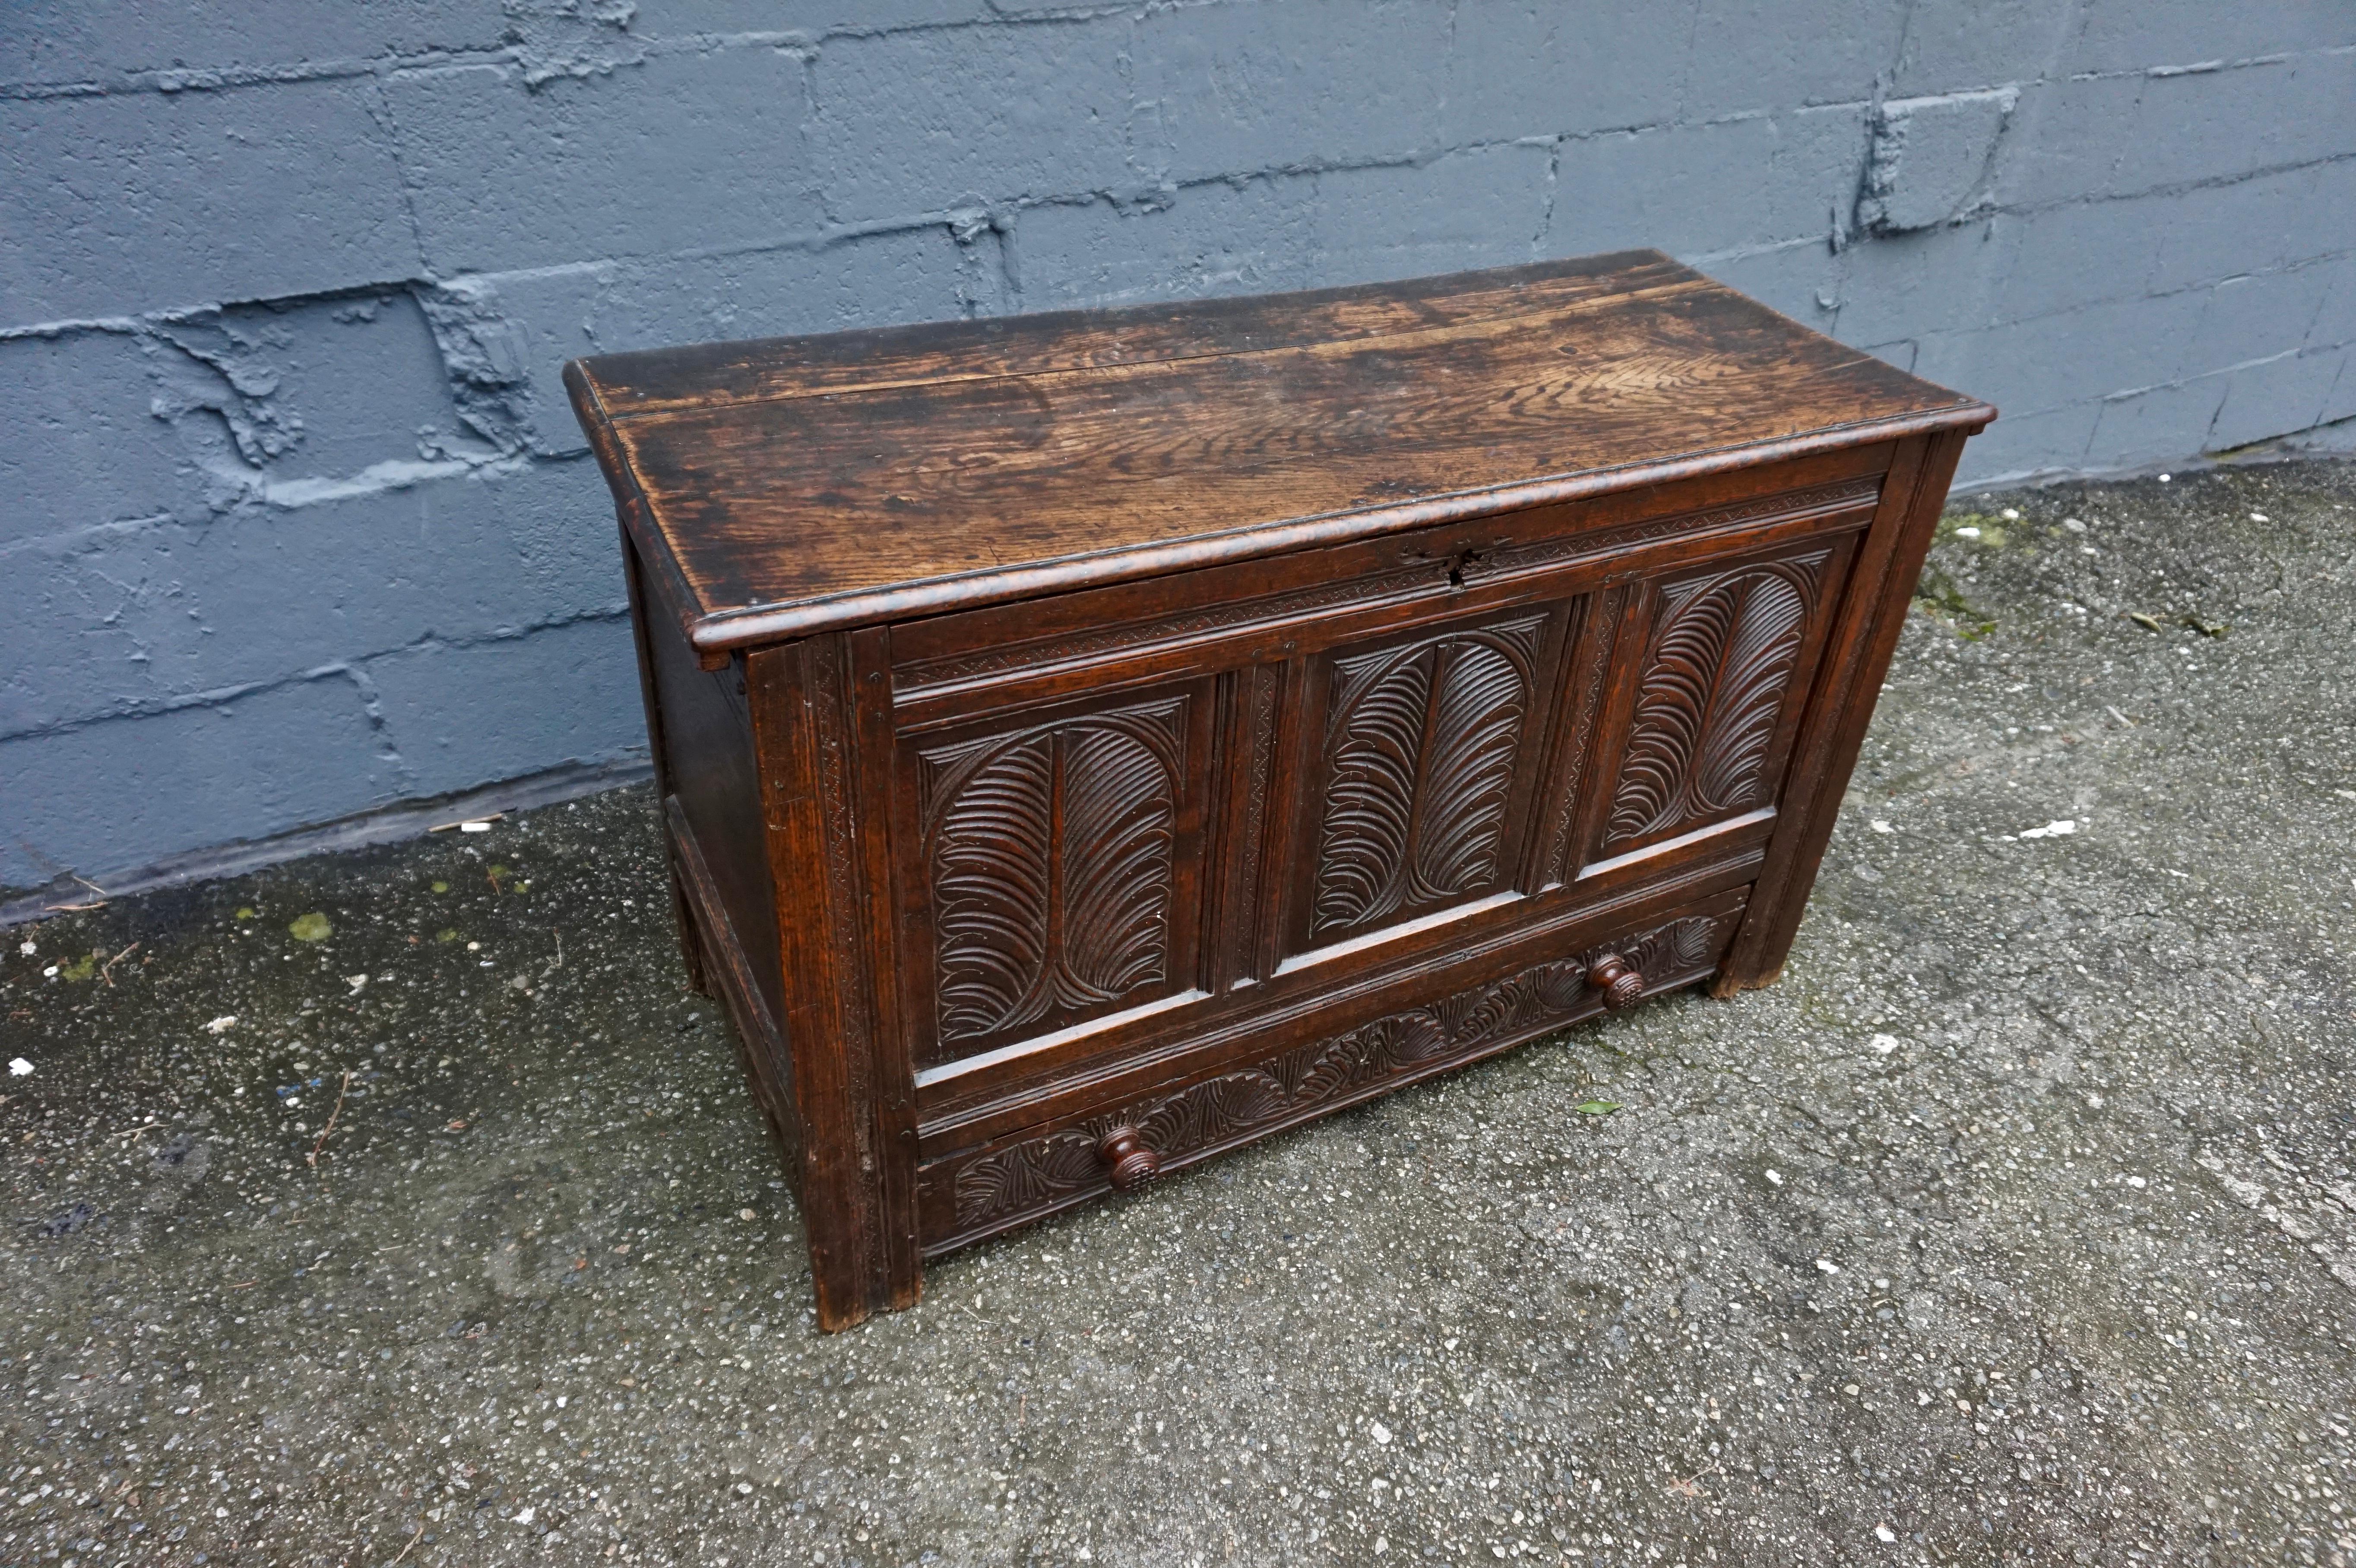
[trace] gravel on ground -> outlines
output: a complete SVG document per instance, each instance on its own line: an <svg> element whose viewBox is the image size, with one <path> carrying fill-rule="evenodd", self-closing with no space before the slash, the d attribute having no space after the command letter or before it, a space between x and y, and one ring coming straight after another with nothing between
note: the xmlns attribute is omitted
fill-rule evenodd
<svg viewBox="0 0 2356 1568"><path fill-rule="evenodd" d="M1683 995L1591 1025L937 1264L919 1307L834 1337L814 1332L799 1227L714 1006L683 988L648 792L631 789L459 831L70 912L0 936L1 1179L0 1564L1460 1563L2341 1563L2356 1552L2356 466L2312 462L1961 498L1949 509L1786 976L1730 1002Z"/></svg>

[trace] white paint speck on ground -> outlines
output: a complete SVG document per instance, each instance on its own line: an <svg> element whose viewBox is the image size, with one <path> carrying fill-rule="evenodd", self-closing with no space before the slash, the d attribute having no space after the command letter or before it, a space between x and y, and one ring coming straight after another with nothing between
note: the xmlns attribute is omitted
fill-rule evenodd
<svg viewBox="0 0 2356 1568"><path fill-rule="evenodd" d="M2077 822L2073 819L2054 819L2041 827L2024 830L2018 837L2022 839L2038 839L2049 837L2073 836L2077 830Z"/></svg>
<svg viewBox="0 0 2356 1568"><path fill-rule="evenodd" d="M1894 1531L1885 1524L1878 1524L1873 1531L1877 1539L1885 1543L1895 1543L1898 1538Z"/></svg>
<svg viewBox="0 0 2356 1568"><path fill-rule="evenodd" d="M1895 828L1885 819L1874 819L1869 822L1870 830L1878 834L1890 834L1895 832Z"/></svg>
<svg viewBox="0 0 2356 1568"><path fill-rule="evenodd" d="M1825 1258L1818 1258L1815 1262L1815 1266L1822 1272L1827 1275L1832 1275L1840 1272L1838 1265Z"/></svg>
<svg viewBox="0 0 2356 1568"><path fill-rule="evenodd" d="M1780 1188L1783 1182L1783 1178L1778 1169L1769 1168L1764 1172L1765 1178L1771 1185Z"/></svg>
<svg viewBox="0 0 2356 1568"><path fill-rule="evenodd" d="M237 1015L222 1015L212 1019L204 1026L207 1032L216 1036L221 1035L238 1022Z"/></svg>
<svg viewBox="0 0 2356 1568"><path fill-rule="evenodd" d="M1877 1054L1886 1056L1893 1052L1898 1049L1901 1042L1894 1037L1885 1033L1877 1033L1871 1037L1869 1042L1869 1049Z"/></svg>
<svg viewBox="0 0 2356 1568"><path fill-rule="evenodd" d="M11 1060L9 1063L9 1072L12 1077L20 1077L31 1075L35 1071L33 1063L20 1056Z"/></svg>

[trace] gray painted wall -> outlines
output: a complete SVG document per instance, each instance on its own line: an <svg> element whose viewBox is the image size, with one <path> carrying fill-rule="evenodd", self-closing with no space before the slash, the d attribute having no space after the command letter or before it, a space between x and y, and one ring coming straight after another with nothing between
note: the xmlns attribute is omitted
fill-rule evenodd
<svg viewBox="0 0 2356 1568"><path fill-rule="evenodd" d="M1158 297L1284 289L1656 244L1819 328L2002 406L2007 417L1972 448L1965 479L2134 468L2310 431L2356 416L2356 9L2342 0L1648 0L1643 5L1216 3L1061 9L1002 0L16 0L0 22L0 887L110 873L381 805L644 749L608 505L557 385L560 361L583 351Z"/></svg>

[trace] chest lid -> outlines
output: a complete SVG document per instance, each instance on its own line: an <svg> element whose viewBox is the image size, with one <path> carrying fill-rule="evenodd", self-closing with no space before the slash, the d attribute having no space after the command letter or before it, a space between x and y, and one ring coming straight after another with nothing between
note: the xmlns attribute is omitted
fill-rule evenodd
<svg viewBox="0 0 2356 1568"><path fill-rule="evenodd" d="M1426 279L1273 295L965 321L601 356L568 364L565 381L634 538L700 655L712 659L759 643L1245 560L1933 430L1979 428L1996 411L1818 335L1655 251L1642 251Z"/></svg>

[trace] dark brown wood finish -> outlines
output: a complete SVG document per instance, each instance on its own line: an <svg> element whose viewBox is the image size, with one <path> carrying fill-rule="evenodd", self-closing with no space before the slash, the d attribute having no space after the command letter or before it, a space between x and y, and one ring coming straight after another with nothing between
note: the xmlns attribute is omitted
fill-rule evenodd
<svg viewBox="0 0 2356 1568"><path fill-rule="evenodd" d="M1254 301L1063 315L609 357L568 366L568 386L643 547L669 565L663 579L697 648L709 655L785 636L1248 558L1985 420L1986 409L1811 333L1657 253L1644 252Z"/></svg>
<svg viewBox="0 0 2356 1568"><path fill-rule="evenodd" d="M804 1203L820 1324L834 1328L917 1298L922 1259L1668 988L1765 984L1783 965L1962 442L1994 412L1827 342L1652 251L1397 284L618 356L568 366L567 383L616 497L689 974L736 1018L745 1068Z"/></svg>

